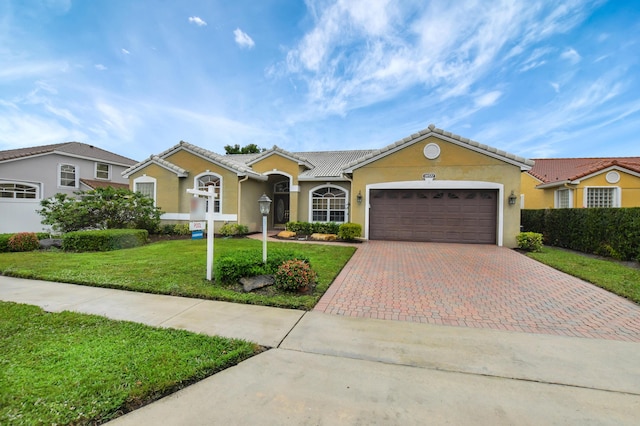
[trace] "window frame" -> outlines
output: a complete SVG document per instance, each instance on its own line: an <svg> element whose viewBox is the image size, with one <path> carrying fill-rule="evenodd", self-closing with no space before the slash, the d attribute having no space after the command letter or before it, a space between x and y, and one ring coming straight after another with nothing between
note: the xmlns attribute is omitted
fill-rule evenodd
<svg viewBox="0 0 640 426"><path fill-rule="evenodd" d="M41 194L40 185L30 183L14 181L10 181L2 180L0 182L0 186L9 184L14 186L14 190L12 191L0 189L0 193L12 193L14 197L2 197L0 194L0 201L37 201L41 200ZM27 197L18 197L15 195L22 193L26 194L28 192L19 192L15 191L17 186L20 186L33 189L34 196L33 198Z"/></svg>
<svg viewBox="0 0 640 426"><path fill-rule="evenodd" d="M619 208L621 205L621 191L620 187L614 186L589 186L584 188L583 201L583 207L588 208ZM590 196L591 191L596 192L596 190L600 191L605 190L611 191L611 206L589 206Z"/></svg>
<svg viewBox="0 0 640 426"><path fill-rule="evenodd" d="M568 188L563 188L555 191L554 196L554 208L573 208L573 190ZM561 197L565 192L567 195L567 206L561 206L562 202Z"/></svg>
<svg viewBox="0 0 640 426"><path fill-rule="evenodd" d="M111 180L112 171L112 167L111 164L100 162L96 162L95 165L94 169L94 173L95 179L104 180ZM101 177L97 174L99 173L98 167L101 166L107 166L107 170L106 171L107 177Z"/></svg>
<svg viewBox="0 0 640 426"><path fill-rule="evenodd" d="M153 195L152 199L155 206L156 205L157 189L157 179L146 175L138 177L133 180L133 191L142 193L143 195L147 195L138 189L139 184L153 184Z"/></svg>
<svg viewBox="0 0 640 426"><path fill-rule="evenodd" d="M309 222L327 223L331 222L336 223L347 223L349 220L349 192L347 189L337 185L329 184L317 186L309 190ZM326 193L322 197L314 196L314 193L328 188L330 194L332 189L334 190L341 191L344 195L344 197L326 197ZM332 205L338 200L344 200L343 208L336 208ZM326 214L325 220L316 219L316 212L322 212ZM322 200L322 203L327 207L315 208L316 204L315 203L316 200ZM337 214L339 213L343 215L343 220L331 220L336 218L332 215L332 213Z"/></svg>
<svg viewBox="0 0 640 426"><path fill-rule="evenodd" d="M58 163L57 170L57 188L75 189L79 188L79 166L69 163ZM63 167L73 167L74 171L73 170L74 176L74 186L66 185L62 185L62 179ZM68 171L64 173L69 173Z"/></svg>
<svg viewBox="0 0 640 426"><path fill-rule="evenodd" d="M217 190L213 190L217 195L214 200L214 205L213 214L222 214L223 198L223 177L219 174L208 170L204 172L199 174L194 177L193 186L194 189L199 190L208 191L209 184L200 185L200 181L205 177L209 176L217 178L218 184L213 187ZM207 201L206 212L209 213L209 205Z"/></svg>

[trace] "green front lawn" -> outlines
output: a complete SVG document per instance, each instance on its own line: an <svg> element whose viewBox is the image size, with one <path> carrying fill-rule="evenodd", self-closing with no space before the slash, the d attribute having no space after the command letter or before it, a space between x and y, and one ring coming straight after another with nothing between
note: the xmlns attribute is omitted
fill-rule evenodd
<svg viewBox="0 0 640 426"><path fill-rule="evenodd" d="M318 275L318 284L313 293L309 295L288 294L268 295L249 293L240 293L226 287L210 283L206 279L206 240L175 240L150 244L142 247L106 252L82 253L68 253L60 251L41 251L18 253L0 253L0 273L9 276L123 289L155 293L300 309L311 309L354 253L355 248L338 244L329 245L284 243L268 243L268 249L284 248L302 252L309 257L311 265ZM216 239L214 247L215 257L227 256L238 250L262 250L262 241L250 239Z"/></svg>
<svg viewBox="0 0 640 426"><path fill-rule="evenodd" d="M640 304L640 269L625 266L615 261L610 260L598 259L577 253L550 247L544 247L541 253L527 253L527 256L566 273L582 279L618 295Z"/></svg>
<svg viewBox="0 0 640 426"><path fill-rule="evenodd" d="M237 340L201 335L179 330L156 328L129 322L115 321L96 316L68 312L47 313L38 307L0 301L0 425L67 424L94 424L106 421L231 366L260 352L262 348L252 343Z"/></svg>

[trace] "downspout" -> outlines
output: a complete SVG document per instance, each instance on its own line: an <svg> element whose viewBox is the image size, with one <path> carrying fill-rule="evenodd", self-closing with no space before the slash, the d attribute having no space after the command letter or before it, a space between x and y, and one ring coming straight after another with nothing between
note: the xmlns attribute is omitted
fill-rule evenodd
<svg viewBox="0 0 640 426"><path fill-rule="evenodd" d="M244 178L239 180L238 182L237 201L237 224L241 224L241 208L242 204L241 202L242 198L241 195L242 191L241 188L241 184L249 179L249 178L248 174L247 176L246 174Z"/></svg>
<svg viewBox="0 0 640 426"><path fill-rule="evenodd" d="M349 192L350 194L350 198L348 208L348 218L347 222L351 222L352 220L352 201L351 203L353 196L353 179L348 177L347 174L344 173L342 174L343 178L344 178L350 182L350 188Z"/></svg>

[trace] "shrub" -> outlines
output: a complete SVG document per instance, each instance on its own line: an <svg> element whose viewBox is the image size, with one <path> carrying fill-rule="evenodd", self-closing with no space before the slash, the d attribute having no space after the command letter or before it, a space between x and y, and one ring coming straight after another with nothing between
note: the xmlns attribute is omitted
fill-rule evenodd
<svg viewBox="0 0 640 426"><path fill-rule="evenodd" d="M153 200L138 192L133 192L127 189L115 189L111 187L93 189L92 191L75 191L76 198L60 193L49 199L40 202L42 209L37 212L43 217L42 223L52 226L55 231L66 232L89 229L145 229L151 232L157 231L160 221L161 210L154 206Z"/></svg>
<svg viewBox="0 0 640 426"><path fill-rule="evenodd" d="M244 225L238 224L231 224L227 223L220 228L219 232L221 235L226 237L244 235L248 234L248 227Z"/></svg>
<svg viewBox="0 0 640 426"><path fill-rule="evenodd" d="M34 233L25 232L23 233L18 233L11 236L8 240L8 247L9 251L16 252L23 252L37 250L39 247L39 241L37 235Z"/></svg>
<svg viewBox="0 0 640 426"><path fill-rule="evenodd" d="M543 235L539 233L529 232L523 232L518 234L516 238L519 248L528 251L537 252L541 251L543 246L542 239Z"/></svg>
<svg viewBox="0 0 640 426"><path fill-rule="evenodd" d="M312 233L329 234L338 234L339 230L339 225L333 222L312 222L311 227Z"/></svg>
<svg viewBox="0 0 640 426"><path fill-rule="evenodd" d="M287 250L275 250L268 252L267 261L265 265L262 260L262 252L259 250L241 250L232 253L232 255L224 256L216 260L215 265L215 276L218 283L225 285L232 285L238 283L241 278L259 275L267 275L274 274L280 265L286 261L292 259L301 259L308 263L308 258L303 254Z"/></svg>
<svg viewBox="0 0 640 426"><path fill-rule="evenodd" d="M275 285L277 289L284 291L299 291L307 288L316 283L317 276L308 263L297 259L295 259L286 261L279 266L275 274Z"/></svg>
<svg viewBox="0 0 640 426"><path fill-rule="evenodd" d="M8 242L11 237L14 234L0 234L0 252L7 252L9 251Z"/></svg>
<svg viewBox="0 0 640 426"><path fill-rule="evenodd" d="M286 230L294 232L298 235L311 235L313 232L313 225L308 222L288 222L285 226Z"/></svg>
<svg viewBox="0 0 640 426"><path fill-rule="evenodd" d="M183 223L179 224L175 224L173 227L173 234L176 235L188 235L192 232L189 229L189 224L187 223Z"/></svg>
<svg viewBox="0 0 640 426"><path fill-rule="evenodd" d="M362 229L361 225L354 223L345 223L340 225L338 235L340 239L348 241L352 241L361 236Z"/></svg>
<svg viewBox="0 0 640 426"><path fill-rule="evenodd" d="M139 229L132 230L126 229L116 229L112 230L104 230L82 231L69 232L63 236L62 248L66 251L75 251L79 252L94 251L107 251L141 246L147 243L148 235L148 231Z"/></svg>

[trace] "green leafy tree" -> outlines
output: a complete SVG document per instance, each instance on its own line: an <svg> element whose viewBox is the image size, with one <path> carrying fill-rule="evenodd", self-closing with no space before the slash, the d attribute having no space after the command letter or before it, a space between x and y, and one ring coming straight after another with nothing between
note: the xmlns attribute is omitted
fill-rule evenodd
<svg viewBox="0 0 640 426"><path fill-rule="evenodd" d="M261 148L254 144L249 144L243 147L238 144L232 145L234 146L228 145L224 146L226 154L247 154L258 153L266 151L266 148Z"/></svg>
<svg viewBox="0 0 640 426"><path fill-rule="evenodd" d="M55 230L63 233L73 231L88 229L121 229L126 228L145 229L152 233L158 229L160 221L161 210L153 205L153 201L139 192L135 193L127 189L116 189L112 187L108 187L76 192L76 198L60 193L51 198L41 202L42 209L37 212L43 217L42 224L51 225Z"/></svg>

